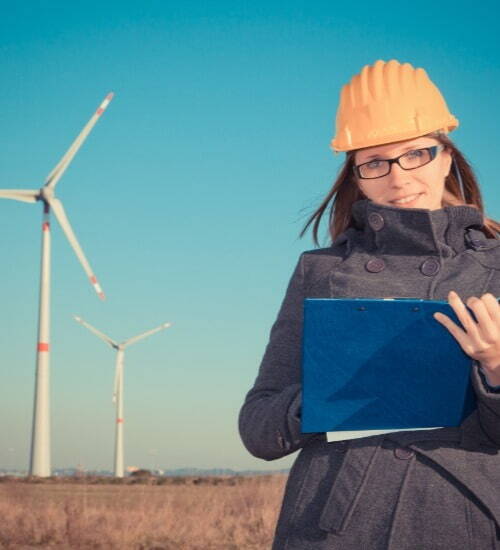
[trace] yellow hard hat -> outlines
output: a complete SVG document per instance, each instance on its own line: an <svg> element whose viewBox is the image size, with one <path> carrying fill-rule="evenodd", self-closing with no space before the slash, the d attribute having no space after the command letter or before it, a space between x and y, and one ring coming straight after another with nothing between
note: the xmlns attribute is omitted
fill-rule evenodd
<svg viewBox="0 0 500 550"><path fill-rule="evenodd" d="M416 69L409 63L400 64L396 59L386 62L379 60L372 66L367 65L343 87L336 119L336 135L330 145L335 152L347 151L414 138L436 131L441 130L446 133L455 129L459 125L458 121L449 111L442 94L429 78L425 70L421 68Z"/></svg>

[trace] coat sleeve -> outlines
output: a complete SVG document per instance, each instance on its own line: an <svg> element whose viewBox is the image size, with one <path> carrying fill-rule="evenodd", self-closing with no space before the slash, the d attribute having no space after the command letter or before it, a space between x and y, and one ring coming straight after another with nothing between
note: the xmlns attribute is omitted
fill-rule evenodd
<svg viewBox="0 0 500 550"><path fill-rule="evenodd" d="M485 379L486 383L487 386L490 390L495 392L500 391L500 385L492 385L494 384L490 382L486 373L483 368L480 368L480 370Z"/></svg>
<svg viewBox="0 0 500 550"><path fill-rule="evenodd" d="M283 457L304 446L309 439L318 434L302 434L300 414L301 408L301 366L304 287L304 256L302 254L291 278L277 318L271 329L270 336L253 388L247 394L239 415L239 432L245 446L252 455L267 460L271 460Z"/></svg>
<svg viewBox="0 0 500 550"><path fill-rule="evenodd" d="M477 361L474 361L471 375L473 385L477 398L477 408L480 425L483 431L496 447L500 447L500 392L490 387L485 376L481 370Z"/></svg>

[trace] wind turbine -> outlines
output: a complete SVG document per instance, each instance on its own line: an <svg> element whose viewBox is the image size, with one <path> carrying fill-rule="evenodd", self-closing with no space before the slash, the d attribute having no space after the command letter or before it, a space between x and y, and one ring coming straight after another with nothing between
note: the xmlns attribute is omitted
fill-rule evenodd
<svg viewBox="0 0 500 550"><path fill-rule="evenodd" d="M155 328L128 339L120 343L116 342L78 316L74 316L75 320L84 326L101 339L117 351L115 367L115 377L114 384L113 401L116 405L115 451L114 460L114 473L115 477L124 477L123 426L124 421L123 414L123 377L124 355L125 348L153 334L171 326L172 323L166 322Z"/></svg>
<svg viewBox="0 0 500 550"><path fill-rule="evenodd" d="M47 177L44 184L39 190L5 189L0 190L0 198L16 200L30 203L43 202L42 239L39 310L35 391L30 459L30 475L44 477L51 476L50 444L49 364L50 304L50 210L52 210L91 283L100 298L104 300L104 294L91 268L73 231L60 200L55 197L55 187L97 121L112 99L114 93L109 93L62 158Z"/></svg>

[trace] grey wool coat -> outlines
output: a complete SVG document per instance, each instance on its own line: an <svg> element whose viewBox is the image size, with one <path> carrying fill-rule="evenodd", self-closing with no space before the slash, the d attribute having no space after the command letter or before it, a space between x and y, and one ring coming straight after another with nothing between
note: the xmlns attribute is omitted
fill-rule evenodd
<svg viewBox="0 0 500 550"><path fill-rule="evenodd" d="M324 434L302 434L300 424L301 398L301 341L304 297L413 297L446 301L449 290L455 290L463 300L489 292L500 297L500 239L487 239L481 231L482 215L470 206L447 207L439 210L408 209L379 205L368 200L359 200L352 206L355 225L338 237L331 247L303 253L291 278L253 387L248 393L239 415L240 435L250 454L271 461L301 449L290 472L276 529L273 550L487 550L500 549L500 392L490 387L476 363L471 368L471 378L478 400L477 408L459 427L417 431L407 431L328 443ZM446 384L445 380L436 379L436 384Z"/></svg>

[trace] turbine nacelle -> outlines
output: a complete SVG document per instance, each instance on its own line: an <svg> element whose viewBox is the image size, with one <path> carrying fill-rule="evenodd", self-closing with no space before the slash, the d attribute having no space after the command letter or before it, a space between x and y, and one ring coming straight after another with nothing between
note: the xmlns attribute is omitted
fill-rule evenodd
<svg viewBox="0 0 500 550"><path fill-rule="evenodd" d="M41 200L50 204L53 199L54 199L55 193L54 189L45 185L40 188L39 193L38 200Z"/></svg>

